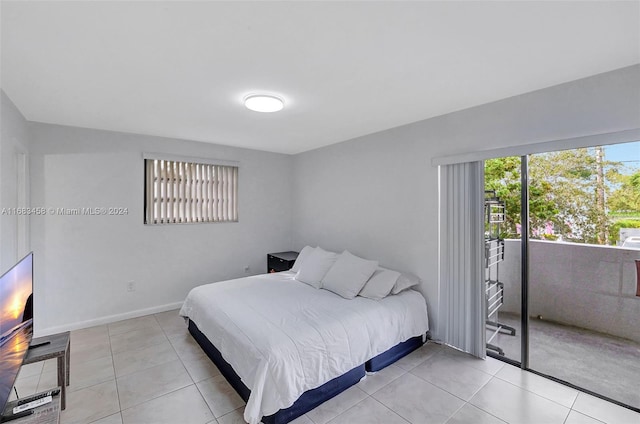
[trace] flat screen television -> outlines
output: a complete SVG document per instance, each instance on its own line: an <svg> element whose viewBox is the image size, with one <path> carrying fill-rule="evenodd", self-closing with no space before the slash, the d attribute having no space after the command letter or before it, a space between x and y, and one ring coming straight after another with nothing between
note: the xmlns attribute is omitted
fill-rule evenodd
<svg viewBox="0 0 640 424"><path fill-rule="evenodd" d="M0 415L2 413L6 404L32 338L33 328L33 253L30 253L0 277L0 408Z"/></svg>

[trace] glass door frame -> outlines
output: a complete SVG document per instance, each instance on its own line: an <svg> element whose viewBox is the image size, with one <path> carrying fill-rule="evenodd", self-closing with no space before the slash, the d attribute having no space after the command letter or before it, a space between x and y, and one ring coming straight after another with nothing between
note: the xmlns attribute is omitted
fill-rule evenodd
<svg viewBox="0 0 640 424"><path fill-rule="evenodd" d="M520 361L502 356L497 353L487 350L487 356L494 358L520 368L524 370L551 380L585 393L631 410L640 413L640 408L635 407L616 400L548 374L543 373L530 368L529 347L529 229L529 188L528 165L529 155L521 155L521 170L520 174L521 184L521 259L521 350Z"/></svg>

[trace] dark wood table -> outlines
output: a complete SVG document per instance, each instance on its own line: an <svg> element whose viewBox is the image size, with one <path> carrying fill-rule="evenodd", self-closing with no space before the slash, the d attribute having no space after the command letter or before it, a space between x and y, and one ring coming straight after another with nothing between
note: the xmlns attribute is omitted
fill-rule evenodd
<svg viewBox="0 0 640 424"><path fill-rule="evenodd" d="M30 348L27 353L23 362L24 365L50 359L57 358L58 384L61 389L60 397L62 410L66 409L66 388L69 384L70 356L70 331L38 338L33 338L31 342L31 347L46 342L50 343L41 346Z"/></svg>

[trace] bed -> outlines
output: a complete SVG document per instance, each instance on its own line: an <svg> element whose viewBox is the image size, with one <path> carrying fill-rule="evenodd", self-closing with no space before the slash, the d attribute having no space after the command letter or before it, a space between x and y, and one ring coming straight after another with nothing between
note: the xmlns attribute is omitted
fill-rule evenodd
<svg viewBox="0 0 640 424"><path fill-rule="evenodd" d="M286 423L356 383L365 376L365 371L375 371L420 346L428 329L426 303L424 297L415 290L409 290L377 300L360 297L345 299L330 291L312 287L296 280L293 271L253 276L195 287L187 297L180 312L188 320L190 332L220 369L230 383L247 403L243 417L250 423Z"/></svg>

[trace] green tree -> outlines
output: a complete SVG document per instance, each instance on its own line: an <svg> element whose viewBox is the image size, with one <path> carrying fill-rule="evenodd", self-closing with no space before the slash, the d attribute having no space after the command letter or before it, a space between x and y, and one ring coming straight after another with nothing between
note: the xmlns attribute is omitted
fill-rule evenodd
<svg viewBox="0 0 640 424"><path fill-rule="evenodd" d="M500 199L505 202L506 218L502 236L506 238L520 238L519 231L521 207L521 157L504 157L485 161L485 190L493 190ZM557 213L555 205L550 199L551 186L545 181L540 179L530 180L529 189L529 196L530 224L531 228L542 227Z"/></svg>
<svg viewBox="0 0 640 424"><path fill-rule="evenodd" d="M604 160L601 148L585 148L529 155L529 215L530 237L542 239L556 239L560 237L567 241L587 243L604 243L608 238L608 230L612 220L607 215L607 201L613 186L606 183L607 178L620 174L621 163ZM516 234L520 218L520 157L508 157L489 160L485 162L485 189L495 190L498 196L505 201L507 218L505 225L506 236L511 237ZM627 194L620 192L620 198L628 201L632 194L639 194L640 176L632 180L639 184L634 186L630 179L624 186Z"/></svg>
<svg viewBox="0 0 640 424"><path fill-rule="evenodd" d="M616 187L610 195L608 205L612 213L617 214L625 214L640 215L640 171L630 175L615 172L610 174L610 180Z"/></svg>
<svg viewBox="0 0 640 424"><path fill-rule="evenodd" d="M517 233L517 226L520 222L520 190L521 186L520 177L520 157L504 157L485 161L485 190L490 190L495 191L496 195L505 203L506 217L506 221L502 229L501 237L506 238L517 238L521 237Z"/></svg>

